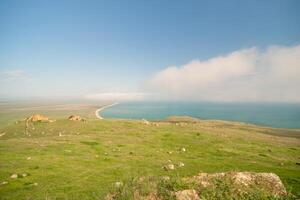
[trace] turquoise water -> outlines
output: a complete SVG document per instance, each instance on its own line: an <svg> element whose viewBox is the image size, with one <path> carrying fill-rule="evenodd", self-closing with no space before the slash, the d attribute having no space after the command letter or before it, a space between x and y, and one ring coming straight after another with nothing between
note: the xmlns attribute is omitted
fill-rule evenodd
<svg viewBox="0 0 300 200"><path fill-rule="evenodd" d="M163 119L173 115L189 116L204 119L215 119L233 121L237 121L272 127L283 128L300 128L300 104L258 103L202 103L180 102L128 102L126 103L121 103L103 110L100 115L106 118L145 119Z"/></svg>

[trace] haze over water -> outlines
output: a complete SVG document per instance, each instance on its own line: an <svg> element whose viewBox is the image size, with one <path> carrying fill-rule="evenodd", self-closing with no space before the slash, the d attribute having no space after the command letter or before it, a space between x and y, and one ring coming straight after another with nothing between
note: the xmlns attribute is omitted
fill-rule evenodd
<svg viewBox="0 0 300 200"><path fill-rule="evenodd" d="M193 102L128 102L124 103L121 103L101 111L101 115L105 118L147 119L151 120L158 119L163 119L172 116L189 116L204 119L216 119L221 120L236 121L260 125L279 128L300 128L300 104L284 103L211 103L203 102L199 103Z"/></svg>

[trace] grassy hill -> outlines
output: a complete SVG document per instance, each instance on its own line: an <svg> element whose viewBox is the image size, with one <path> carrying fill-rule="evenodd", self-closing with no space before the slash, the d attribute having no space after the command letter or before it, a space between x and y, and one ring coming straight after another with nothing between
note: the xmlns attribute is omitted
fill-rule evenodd
<svg viewBox="0 0 300 200"><path fill-rule="evenodd" d="M219 121L196 120L188 118L173 118L163 121L155 122L149 125L137 120L118 120L108 119L100 120L89 117L86 122L66 120L69 113L79 114L76 110L67 110L64 117L63 111L57 111L50 116L58 120L51 123L33 122L33 128L29 130L30 136L25 133L25 122L21 121L15 124L15 120L24 118L11 114L8 120L5 115L1 115L0 142L0 199L101 199L115 187L115 183L119 181L126 182L136 177L149 176L162 176L179 177L192 176L200 172L252 171L257 172L273 172L279 175L287 189L300 198L300 166L296 163L300 162L300 149L299 130L286 130L274 129L238 123ZM185 165L170 171L162 169L170 160L176 165L181 162ZM84 116L88 117L94 108L92 106L79 112ZM33 111L22 111L24 116ZM17 174L19 178L11 178L12 174ZM51 114L40 109L41 114ZM182 148L186 149L183 153Z"/></svg>

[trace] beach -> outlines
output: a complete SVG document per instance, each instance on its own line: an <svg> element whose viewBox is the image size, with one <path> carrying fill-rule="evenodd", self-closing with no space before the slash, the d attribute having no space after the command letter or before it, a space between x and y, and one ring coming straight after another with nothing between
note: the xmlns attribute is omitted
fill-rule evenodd
<svg viewBox="0 0 300 200"><path fill-rule="evenodd" d="M119 103L116 102L116 103L111 104L104 106L100 108L95 111L95 114L98 119L103 119L103 117L99 114L100 112L101 111L109 107L119 104Z"/></svg>

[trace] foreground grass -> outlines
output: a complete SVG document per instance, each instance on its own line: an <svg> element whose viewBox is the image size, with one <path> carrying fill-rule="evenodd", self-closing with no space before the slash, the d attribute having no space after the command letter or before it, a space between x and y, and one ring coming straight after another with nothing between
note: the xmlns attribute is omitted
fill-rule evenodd
<svg viewBox="0 0 300 200"><path fill-rule="evenodd" d="M0 183L5 182L9 183L0 185L0 199L102 199L114 187L114 183L118 181L127 182L137 177L146 176L161 176L180 177L191 176L201 172L247 171L264 172L273 172L279 175L286 187L296 196L300 197L300 166L298 165L300 152L300 140L292 137L280 137L272 135L271 128L267 134L262 134L262 128L224 122L205 121L188 123L160 123L156 126L143 124L139 121L121 120L95 120L91 119L86 122L77 122L60 119L52 123L34 123L35 129L30 131L31 137L24 134L25 123L21 122L3 127L0 131L7 133L0 138ZM186 166L170 171L166 171L161 168L170 161L176 164L182 161ZM13 174L21 174L27 173L26 177L14 179L9 177ZM180 148L186 148L185 152L181 152Z"/></svg>

